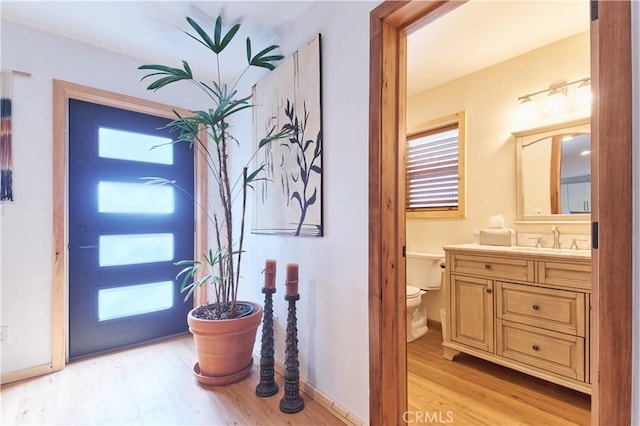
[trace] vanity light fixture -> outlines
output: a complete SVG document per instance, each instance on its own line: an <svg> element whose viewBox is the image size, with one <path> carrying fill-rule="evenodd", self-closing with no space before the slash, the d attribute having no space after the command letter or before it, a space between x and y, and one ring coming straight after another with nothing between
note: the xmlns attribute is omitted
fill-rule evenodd
<svg viewBox="0 0 640 426"><path fill-rule="evenodd" d="M528 96L521 98L521 102L519 108L519 113L522 118L529 118L535 116L537 113L537 106L535 102Z"/></svg>
<svg viewBox="0 0 640 426"><path fill-rule="evenodd" d="M567 97L566 92L566 88L562 88L558 89L557 88L550 91L545 100L545 104L543 110L545 114L552 114L564 111L566 108L566 99Z"/></svg>
<svg viewBox="0 0 640 426"><path fill-rule="evenodd" d="M544 106L541 111L545 114L551 114L561 112L566 110L571 106L577 109L587 107L591 104L591 80L589 76L578 80L551 85L549 88L521 96L517 99L520 101L519 110L522 118L530 118L536 115L538 111L538 107L533 98L538 95L547 94L544 98ZM569 97L573 96L573 102L569 105ZM570 87L576 85L576 89L571 92Z"/></svg>
<svg viewBox="0 0 640 426"><path fill-rule="evenodd" d="M584 79L576 89L574 103L574 107L579 108L590 106L592 97L591 90L591 84L590 79Z"/></svg>

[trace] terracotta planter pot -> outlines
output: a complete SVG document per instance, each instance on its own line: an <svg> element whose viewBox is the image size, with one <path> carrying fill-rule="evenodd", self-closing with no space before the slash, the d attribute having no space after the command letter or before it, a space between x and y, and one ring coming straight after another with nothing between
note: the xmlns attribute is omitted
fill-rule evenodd
<svg viewBox="0 0 640 426"><path fill-rule="evenodd" d="M199 382L208 385L225 385L237 382L243 379L250 373L253 363L252 351L254 346L258 326L261 322L263 309L261 305L251 302L243 302L253 306L254 310L251 314L241 318L226 320L201 320L192 315L195 309L190 311L187 318L190 332L193 333L198 360L194 368L194 373Z"/></svg>

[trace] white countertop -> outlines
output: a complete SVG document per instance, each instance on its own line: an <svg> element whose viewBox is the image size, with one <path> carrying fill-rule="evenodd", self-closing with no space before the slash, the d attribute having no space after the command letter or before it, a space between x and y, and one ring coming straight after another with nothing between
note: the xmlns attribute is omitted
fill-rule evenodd
<svg viewBox="0 0 640 426"><path fill-rule="evenodd" d="M503 246L483 245L472 243L468 244L449 245L441 247L445 250L458 249L471 250L489 253L500 254L516 254L534 257L546 257L576 259L591 259L591 250L562 249L544 248L540 248L525 246Z"/></svg>

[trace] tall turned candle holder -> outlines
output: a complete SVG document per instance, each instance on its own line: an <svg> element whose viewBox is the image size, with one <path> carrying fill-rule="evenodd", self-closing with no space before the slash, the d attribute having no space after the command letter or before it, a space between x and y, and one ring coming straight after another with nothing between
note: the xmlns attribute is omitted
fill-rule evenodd
<svg viewBox="0 0 640 426"><path fill-rule="evenodd" d="M273 395L278 392L278 386L274 379L274 342L273 319L273 307L272 296L276 291L275 285L276 261L272 259L268 259L265 263L265 283L262 292L265 296L262 333L260 369L260 382L256 388L256 394L261 397L268 397Z"/></svg>
<svg viewBox="0 0 640 426"><path fill-rule="evenodd" d="M260 369L260 382L257 386L255 391L257 396L264 397L268 397L277 393L279 388L274 379L274 350L273 315L273 309L272 294L276 292L276 288L269 288L265 287L261 290L265 295L262 335Z"/></svg>
<svg viewBox="0 0 640 426"><path fill-rule="evenodd" d="M296 309L295 302L301 298L296 290L296 294L289 294L285 295L285 299L289 302L288 308L285 361L284 378L284 386L285 392L283 397L280 402L280 411L287 413L295 413L301 411L304 407L304 401L300 395L299 390L299 371L297 328ZM297 280L295 280L295 288L297 291ZM287 284L294 284L291 279ZM290 293L288 286L287 293Z"/></svg>

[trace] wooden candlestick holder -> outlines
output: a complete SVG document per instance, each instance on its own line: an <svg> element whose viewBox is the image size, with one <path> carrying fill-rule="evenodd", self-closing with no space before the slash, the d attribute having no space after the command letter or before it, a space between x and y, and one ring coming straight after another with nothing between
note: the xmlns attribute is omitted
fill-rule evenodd
<svg viewBox="0 0 640 426"><path fill-rule="evenodd" d="M264 287L262 291L265 295L265 300L262 333L261 349L260 370L260 382L257 386L255 391L257 396L264 397L268 397L277 393L279 388L274 379L274 341L273 318L273 309L272 294L276 292L276 288L268 288Z"/></svg>
<svg viewBox="0 0 640 426"><path fill-rule="evenodd" d="M284 378L284 385L285 393L280 402L280 411L287 413L295 413L301 411L304 407L304 401L299 392L299 370L297 329L296 308L295 303L300 298L299 293L295 295L285 295L285 300L289 301L288 311L286 337L286 342Z"/></svg>

